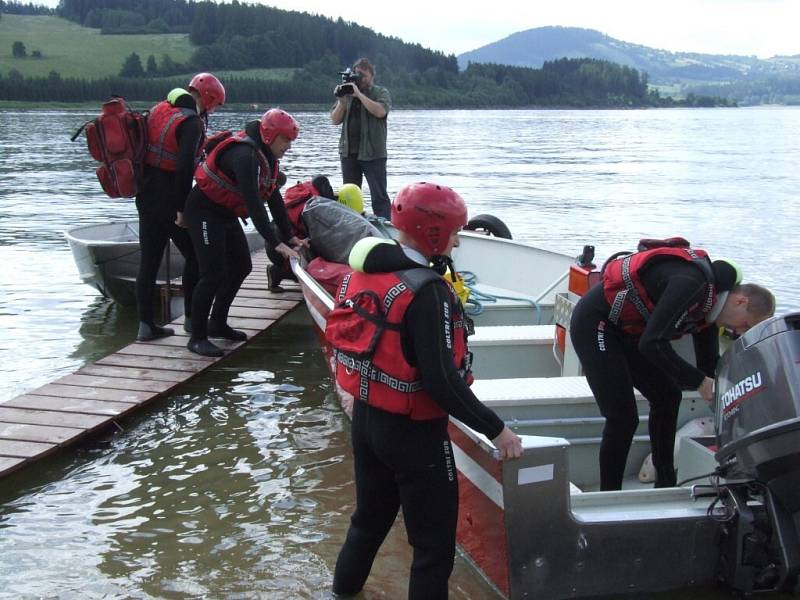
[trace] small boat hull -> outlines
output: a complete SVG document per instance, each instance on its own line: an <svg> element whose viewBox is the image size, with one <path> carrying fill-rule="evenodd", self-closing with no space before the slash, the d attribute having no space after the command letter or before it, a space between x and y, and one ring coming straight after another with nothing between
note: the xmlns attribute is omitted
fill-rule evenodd
<svg viewBox="0 0 800 600"><path fill-rule="evenodd" d="M139 245L139 232L138 221L133 220L84 226L69 230L65 235L73 255L81 280L96 289L104 296L124 306L132 306L136 304L135 283L141 257ZM157 286L164 286L167 280L179 280L183 272L185 262L180 252L174 244L170 242L169 265L163 259L157 274ZM246 232L251 252L264 247L262 237L253 229Z"/></svg>

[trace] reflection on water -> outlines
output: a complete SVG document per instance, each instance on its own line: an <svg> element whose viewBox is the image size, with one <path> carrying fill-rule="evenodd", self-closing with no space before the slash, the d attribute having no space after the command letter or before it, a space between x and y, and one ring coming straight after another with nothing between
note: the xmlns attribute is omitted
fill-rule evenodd
<svg viewBox="0 0 800 600"><path fill-rule="evenodd" d="M327 588L353 503L348 427L332 396L325 366L302 308L242 352L124 423L125 432L114 432L0 482L0 597L227 597L320 598ZM389 188L392 193L408 181L429 179L450 184L468 200L471 214L494 213L508 223L516 237L576 256L585 243L596 244L598 258L634 245L639 238L681 234L721 255L738 258L748 276L775 288L783 310L800 308L800 283L785 270L799 258L796 158L800 152L800 109L758 109L738 110L571 111L395 111L390 118ZM69 135L93 113L77 111L0 111L3 151L0 155L0 364L0 402L57 378L130 342L135 334L135 311L116 306L79 281L62 232L65 228L136 217L133 202L103 197L83 142L69 143ZM323 112L299 113L302 134L283 163L291 183L318 173L327 173L338 188L337 130ZM409 554L402 527L394 528L368 583L367 598L404 598ZM451 598L479 600L496 597L461 559L451 580ZM212 118L213 128L236 127L256 114L223 113ZM705 590L694 598L728 597Z"/></svg>

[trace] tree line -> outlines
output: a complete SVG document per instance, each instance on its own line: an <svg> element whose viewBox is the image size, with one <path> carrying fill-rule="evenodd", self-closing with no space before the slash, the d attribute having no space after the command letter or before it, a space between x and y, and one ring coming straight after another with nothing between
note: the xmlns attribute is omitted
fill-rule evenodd
<svg viewBox="0 0 800 600"><path fill-rule="evenodd" d="M458 70L455 56L427 49L418 44L407 43L397 38L385 36L357 24L309 14L238 2L219 4L206 0L199 2L180 0L60 0L57 15L88 27L98 27L106 34L121 33L188 32L192 43L199 47L190 61L194 65L204 69L298 68L327 54L337 55L340 66L351 64L360 56L369 56L375 61L379 56L384 63L412 70L423 70L436 66L454 72Z"/></svg>
<svg viewBox="0 0 800 600"><path fill-rule="evenodd" d="M35 4L31 2L26 3L13 1L0 0L0 14L4 13L20 15L43 15L52 16L56 14L56 9L41 5Z"/></svg>
<svg viewBox="0 0 800 600"><path fill-rule="evenodd" d="M690 105L695 106L727 105L726 100L693 95L691 102L662 99L657 92L647 92L646 78L633 69L594 59L563 59L545 64L541 70L499 65L472 64L461 74L434 68L421 72L400 71L392 76L390 88L395 106L471 108L551 106L558 107L633 107ZM133 102L153 103L164 97L168 90L187 85L187 77L114 77L98 79L63 78L55 70L46 77L25 77L13 69L6 77L0 76L0 100L76 102L103 100L112 95L120 95ZM285 80L268 80L252 77L224 77L228 104L303 104L322 105L333 101L332 90L337 81L330 75L330 64L322 59L304 69L298 69L292 78Z"/></svg>

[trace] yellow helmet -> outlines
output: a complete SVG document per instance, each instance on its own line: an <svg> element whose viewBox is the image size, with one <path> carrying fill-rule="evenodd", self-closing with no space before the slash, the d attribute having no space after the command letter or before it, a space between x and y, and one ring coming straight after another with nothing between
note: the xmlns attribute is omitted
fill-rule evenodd
<svg viewBox="0 0 800 600"><path fill-rule="evenodd" d="M360 187L352 183L346 183L340 189L337 198L340 203L360 214L364 211L363 203L363 195Z"/></svg>
<svg viewBox="0 0 800 600"><path fill-rule="evenodd" d="M189 92L183 88L174 88L169 92L167 96L167 100L170 104L175 105L179 97L185 94L188 94Z"/></svg>

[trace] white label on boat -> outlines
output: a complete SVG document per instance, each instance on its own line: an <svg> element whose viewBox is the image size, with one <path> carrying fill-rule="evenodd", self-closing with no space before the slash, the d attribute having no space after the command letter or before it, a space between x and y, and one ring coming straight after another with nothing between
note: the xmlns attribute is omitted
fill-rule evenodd
<svg viewBox="0 0 800 600"><path fill-rule="evenodd" d="M499 482L461 449L456 444L452 444L453 452L457 467L461 474L465 477L500 508L504 509L502 485Z"/></svg>
<svg viewBox="0 0 800 600"><path fill-rule="evenodd" d="M519 469L518 474L518 485L523 485L553 480L554 476L554 466L552 463L547 465L543 465Z"/></svg>

